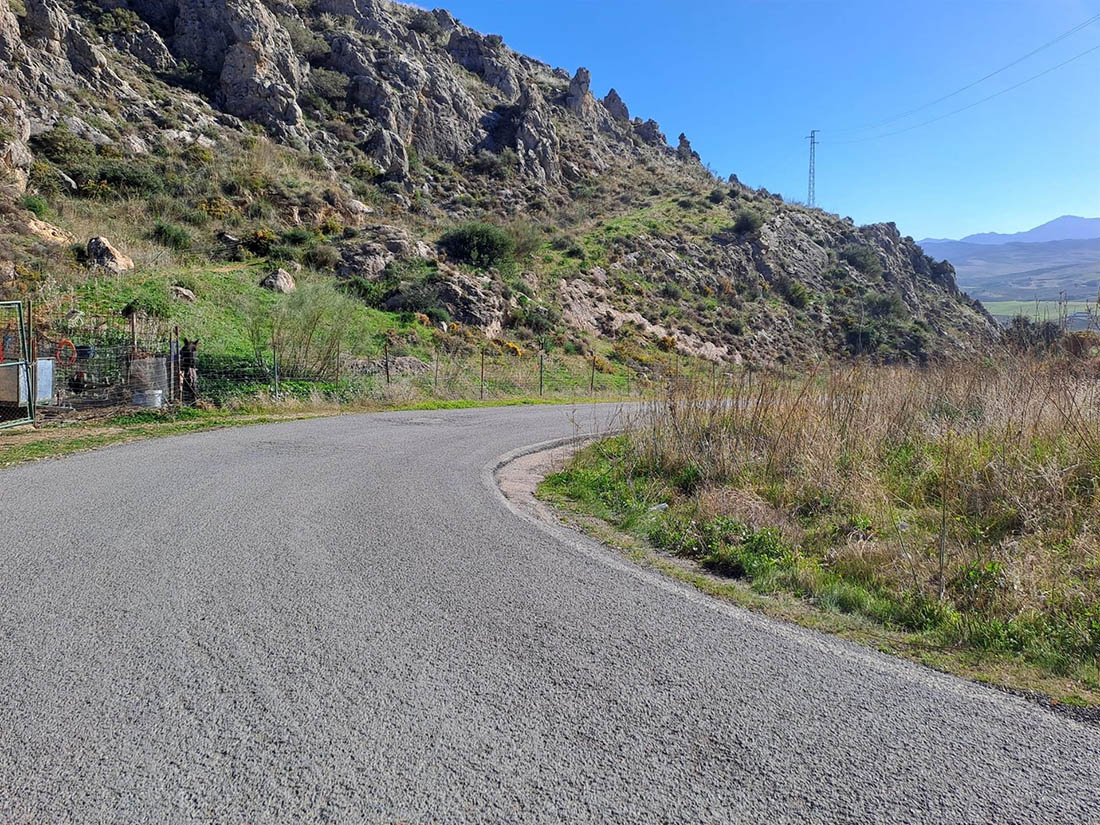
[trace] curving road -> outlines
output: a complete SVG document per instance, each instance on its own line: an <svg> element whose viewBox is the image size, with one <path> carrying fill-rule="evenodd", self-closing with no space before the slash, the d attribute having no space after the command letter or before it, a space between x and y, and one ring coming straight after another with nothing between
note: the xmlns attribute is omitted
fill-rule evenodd
<svg viewBox="0 0 1100 825"><path fill-rule="evenodd" d="M128 445L0 473L0 823L668 822L687 823L1100 823L1100 732L1011 697L717 603L632 566L564 528L541 527L506 507L486 471L507 451L605 424L610 409L546 407L359 416L229 430Z"/></svg>

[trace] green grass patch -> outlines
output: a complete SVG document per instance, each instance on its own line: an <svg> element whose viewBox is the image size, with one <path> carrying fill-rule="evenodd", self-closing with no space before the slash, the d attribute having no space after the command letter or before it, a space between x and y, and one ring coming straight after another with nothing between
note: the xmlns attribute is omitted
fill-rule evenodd
<svg viewBox="0 0 1100 825"><path fill-rule="evenodd" d="M818 495L807 498L816 509L805 513L799 541L791 541L777 527L749 525L727 516L708 515L700 505L698 472L689 467L648 466L632 457L632 436L626 433L579 450L565 469L544 479L539 494L604 521L640 541L690 565L701 575L737 580L741 589L763 598L796 598L812 611L849 616L938 654L971 656L967 671L981 671L980 661L988 658L1000 667L1013 661L1012 672L1024 673L1004 683L1019 685L1038 678L1048 692L1057 680L1065 680L1072 688L1057 688L1060 696L1089 695L1092 704L1100 697L1100 616L1086 606L1069 605L1061 612L1000 616L980 599L998 585L999 567L995 564L972 568L967 578L951 580L952 599L942 601L919 589L894 586L863 567L835 563L829 550L831 543L856 531L873 532L872 519L858 515L843 516L845 506ZM888 464L904 486L927 473L924 457L900 445ZM773 501L797 512L800 505L778 487L773 490ZM989 531L987 524L974 529Z"/></svg>

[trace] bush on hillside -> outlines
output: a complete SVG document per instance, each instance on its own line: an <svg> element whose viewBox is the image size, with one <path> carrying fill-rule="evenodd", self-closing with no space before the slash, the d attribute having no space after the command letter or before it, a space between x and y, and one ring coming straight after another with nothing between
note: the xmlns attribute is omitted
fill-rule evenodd
<svg viewBox="0 0 1100 825"><path fill-rule="evenodd" d="M154 240L164 246L179 251L184 251L191 247L192 239L189 233L181 227L158 220L155 225L151 235Z"/></svg>
<svg viewBox="0 0 1100 825"><path fill-rule="evenodd" d="M519 168L519 158L514 150L507 148L497 155L482 148L469 164L468 168L472 173L500 180L509 179Z"/></svg>
<svg viewBox="0 0 1100 825"><path fill-rule="evenodd" d="M23 208L31 212L40 218L45 216L48 211L49 207L46 199L39 195L32 194L28 194L23 197L22 202Z"/></svg>
<svg viewBox="0 0 1100 825"><path fill-rule="evenodd" d="M745 208L740 210L734 224L735 231L742 234L746 234L758 231L763 226L763 217L757 212L753 210Z"/></svg>
<svg viewBox="0 0 1100 825"><path fill-rule="evenodd" d="M32 148L52 162L62 167L88 158L94 155L95 151L94 144L77 136L63 123L59 123L31 140Z"/></svg>
<svg viewBox="0 0 1100 825"><path fill-rule="evenodd" d="M777 286L780 292L789 304L799 309L805 308L809 304L810 295L807 289L802 283L788 278L780 281Z"/></svg>
<svg viewBox="0 0 1100 825"><path fill-rule="evenodd" d="M516 250L516 242L508 232L496 226L479 222L474 222L461 225L443 235L439 243L441 249L453 260L480 268L486 269L512 261Z"/></svg>
<svg viewBox="0 0 1100 825"><path fill-rule="evenodd" d="M863 274L871 276L881 275L882 267L879 257L873 249L867 246L856 244L848 244L841 250L840 257L855 269Z"/></svg>
<svg viewBox="0 0 1100 825"><path fill-rule="evenodd" d="M318 244L308 250L305 254L303 259L306 264L311 267L318 270L332 270L339 264L341 256L339 250L335 247L329 244Z"/></svg>
<svg viewBox="0 0 1100 825"><path fill-rule="evenodd" d="M318 68L314 68L310 74L310 86L315 93L330 103L342 102L346 99L349 82L349 78L341 72Z"/></svg>
<svg viewBox="0 0 1100 825"><path fill-rule="evenodd" d="M527 221L517 221L508 226L507 231L513 240L514 248L514 257L518 260L524 260L528 258L542 247L544 241L542 233L537 224Z"/></svg>

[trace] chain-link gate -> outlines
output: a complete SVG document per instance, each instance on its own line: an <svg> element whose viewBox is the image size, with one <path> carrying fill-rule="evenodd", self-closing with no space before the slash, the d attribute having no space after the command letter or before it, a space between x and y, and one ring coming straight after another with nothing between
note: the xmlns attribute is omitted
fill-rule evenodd
<svg viewBox="0 0 1100 825"><path fill-rule="evenodd" d="M33 374L34 365L30 348L26 317L23 302L0 302L0 429L34 422L35 398Z"/></svg>

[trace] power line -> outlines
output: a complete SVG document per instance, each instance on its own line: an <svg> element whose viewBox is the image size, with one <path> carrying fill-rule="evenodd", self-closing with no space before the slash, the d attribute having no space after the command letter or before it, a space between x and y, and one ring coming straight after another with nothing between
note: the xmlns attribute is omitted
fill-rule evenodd
<svg viewBox="0 0 1100 825"><path fill-rule="evenodd" d="M970 83L934 100L882 121L864 126L838 130L832 130L840 133L865 131L882 127L890 124L943 102L956 96L1023 62L1036 54L1065 39L1100 20L1100 14L1097 14L1024 55Z"/></svg>
<svg viewBox="0 0 1100 825"><path fill-rule="evenodd" d="M848 140L838 141L832 145L840 145L867 142L897 135L934 123L962 112L1005 94L1055 71L1100 49L1100 43L1056 65L992 94L959 108L922 122L900 129L882 134Z"/></svg>

